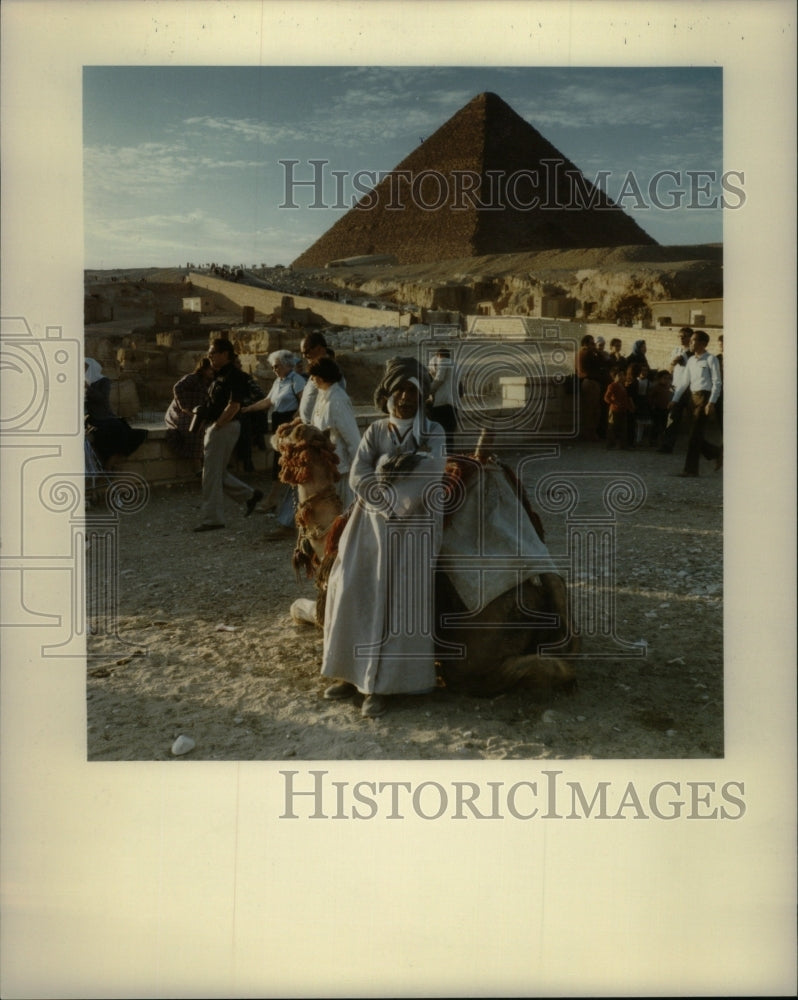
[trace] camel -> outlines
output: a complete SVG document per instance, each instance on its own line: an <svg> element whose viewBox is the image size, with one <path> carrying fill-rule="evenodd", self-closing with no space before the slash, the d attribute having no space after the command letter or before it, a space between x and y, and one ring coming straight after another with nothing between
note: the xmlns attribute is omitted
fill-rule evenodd
<svg viewBox="0 0 798 1000"><path fill-rule="evenodd" d="M564 656L578 652L578 638L571 633L568 597L564 581L554 569L543 540L543 527L514 473L491 455L485 434L473 455L449 456L444 482L444 521L443 542L434 581L436 638L440 682L450 689L477 696L493 696L518 687L543 695L575 689L575 673L566 659L545 654L544 646ZM297 575L302 570L317 583L317 600L298 598L291 606L291 618L297 623L309 623L323 628L326 585L346 519L334 485L340 478L329 435L297 420L278 429L273 441L281 453L281 480L298 488L296 520L298 534L293 561ZM480 575L479 560L493 557L492 567L502 563L503 555L507 566ZM529 571L533 560L537 570Z"/></svg>
<svg viewBox="0 0 798 1000"><path fill-rule="evenodd" d="M322 431L297 418L279 427L272 438L272 446L280 452L280 481L297 489L297 500L295 518L297 536L292 563L298 576L303 569L308 579L317 576L325 559L330 563L327 550L327 539L335 521L342 514L343 505L335 485L342 478L337 468L339 460L331 441L329 429ZM292 609L292 617L297 617Z"/></svg>

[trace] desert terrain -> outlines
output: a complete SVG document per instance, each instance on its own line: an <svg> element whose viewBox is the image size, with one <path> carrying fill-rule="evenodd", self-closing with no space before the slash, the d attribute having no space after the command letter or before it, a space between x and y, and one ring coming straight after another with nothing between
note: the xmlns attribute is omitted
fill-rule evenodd
<svg viewBox="0 0 798 1000"><path fill-rule="evenodd" d="M614 635L626 648L586 635L575 669L578 681L574 694L538 699L521 690L485 700L439 688L428 696L395 698L387 715L371 721L360 717L358 703L322 700L321 631L293 623L288 610L295 597L315 597L313 583L296 581L291 565L292 539L266 540L276 520L258 509L249 519L229 500L225 531L193 535L200 503L199 480L153 489L142 509L119 518L119 606L114 635L106 628L89 635L87 669L87 751L89 760L233 760L686 758L723 756L722 475L705 462L700 479L680 479L685 439L671 457L648 448L608 453L603 445L563 441L556 456L531 460L528 452L502 452L502 460L520 473L531 497L538 479L553 471L579 475L581 512L602 514L602 491L615 474L635 473L646 485L643 505L615 521ZM591 267L613 293L619 292L643 255L652 277L680 255L671 248L649 248L637 255L629 251L570 251L465 262L457 281L482 281L487 274L511 283L546 263L575 277ZM114 322L88 327L114 343L152 322L153 309L179 302L182 269L87 274L86 294L99 293L114 305ZM260 275L288 294L322 293L332 288L361 297L378 295L374 269L309 271L273 268ZM348 390L356 404L368 403L383 362L396 349L377 348L342 355ZM391 299L437 286L453 270L447 265L390 269ZM547 546L554 557L566 554L568 528L563 515L542 513ZM238 319L219 302L215 314L203 318L203 331ZM269 472L239 473L254 486L269 490ZM172 755L173 742L182 734L195 744L185 756ZM702 271L689 247L681 250L686 273Z"/></svg>
<svg viewBox="0 0 798 1000"><path fill-rule="evenodd" d="M637 511L617 516L616 537L615 634L626 643L638 643L642 656L609 655L606 644L588 636L583 643L583 658L574 663L579 685L574 694L539 700L520 690L484 700L440 688L428 695L395 697L387 714L374 720L361 718L357 703L322 700L321 631L292 623L288 609L296 596L314 597L313 584L296 582L290 563L292 540L268 541L265 536L275 525L273 516L257 511L249 518L230 500L226 531L192 535L200 500L199 483L159 489L138 512L120 518L120 602L115 635L91 634L87 664L87 751L89 760L233 760L690 758L723 756L722 475L705 462L700 479L673 478L681 467L683 442L670 457L648 449L608 453L602 444L563 444L560 456L524 464L524 483L532 496L536 479L550 471L598 474L583 477L584 510L599 512L606 475L634 472L646 483L645 500ZM550 554L564 552L566 524L550 513L543 518ZM173 742L183 734L195 743L184 756L172 755Z"/></svg>

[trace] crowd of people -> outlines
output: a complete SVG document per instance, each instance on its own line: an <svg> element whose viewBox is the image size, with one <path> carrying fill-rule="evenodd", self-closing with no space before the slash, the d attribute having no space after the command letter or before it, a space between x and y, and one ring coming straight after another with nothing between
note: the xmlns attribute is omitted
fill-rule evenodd
<svg viewBox="0 0 798 1000"><path fill-rule="evenodd" d="M711 337L704 331L683 326L666 368L654 369L647 362L647 345L644 339L635 340L628 356L623 356L621 339L612 338L607 351L605 338L586 335L581 340L576 362L576 375L579 397L580 438L588 442L604 442L607 449L655 448L660 454L672 454L679 434L689 421L684 468L678 475L688 477L699 476L700 457L713 461L716 471L723 466L723 446L706 440L707 422L715 419L722 433L722 360L723 336L719 337L720 352L716 355L707 349Z"/></svg>
<svg viewBox="0 0 798 1000"><path fill-rule="evenodd" d="M329 682L323 697L335 701L362 695L361 714L369 719L385 713L392 695L423 693L435 688L434 630L419 627L430 615L432 569L441 543L442 519L424 500L441 480L457 427L457 380L450 350L438 348L427 367L415 357L392 357L374 394L375 406L384 414L361 434L343 373L322 334L313 331L302 340L300 357L285 349L268 355L275 378L267 392L243 371L232 341L219 336L193 371L174 384L174 398L166 417L168 441L177 454L192 460L202 478L200 520L193 530L201 533L226 527L225 497L239 503L246 517L260 505L276 513L280 526L271 538L293 534L296 488L280 483L280 455L274 450L270 497L233 475L229 466L243 435L249 435L247 447L264 438L265 427L253 423L270 417L270 433L293 420L322 430L333 447L340 477L335 490L347 518L327 580L321 673ZM672 453L682 424L689 421L683 476L698 476L701 457L722 465L722 448L705 439L707 421L722 416L722 359L707 351L709 336L683 327L668 367L652 371L646 360L646 341L637 340L626 358L621 340L583 337L576 363L582 436L585 441L603 441L607 449L657 448L662 453ZM108 386L96 361L86 359L86 407L98 455L129 454L144 438L109 411Z"/></svg>
<svg viewBox="0 0 798 1000"><path fill-rule="evenodd" d="M337 455L338 496L348 515L327 585L322 674L331 681L324 693L326 699L339 700L362 694L361 714L369 719L385 713L390 695L427 692L436 686L433 632L416 626L429 609L432 565L441 542L441 514L430 512L420 539L418 515L424 514L427 489L443 476L447 440L452 447L455 421L450 352L438 350L429 370L414 358L392 358L375 393L375 404L386 415L361 434L342 371L322 335L312 332L299 347L308 375L298 374L299 359L283 349L268 356L275 375L271 388L258 400L248 401L249 389L232 343L223 337L213 340L207 357L192 374L176 383L169 428L184 435L173 441L187 455L197 455L196 433L202 436L202 500L200 522L193 530L202 532L225 527L225 496L241 504L246 517L264 500L264 493L234 477L229 467L244 419L259 413L271 413L271 431L297 418L327 433ZM433 404L445 427L426 416L429 404ZM272 477L279 482L279 453L274 453ZM387 493L374 486L390 484Z"/></svg>
<svg viewBox="0 0 798 1000"><path fill-rule="evenodd" d="M177 382L169 417L170 439L185 457L201 457L202 503L198 532L225 527L225 496L241 504L246 517L260 504L274 507L277 501L236 478L228 468L244 421L259 413L271 414L271 432L297 417L327 434L337 457L337 494L348 515L327 585L322 673L330 682L323 696L334 701L362 694L361 715L372 718L385 713L390 695L429 692L436 684L433 632L416 626L429 609L432 564L441 542L441 513L430 512L420 539L418 514L423 518L428 487L443 476L446 452L453 448L456 425L453 366L449 350L440 349L428 368L414 358L393 358L375 392L375 404L385 415L361 434L343 373L321 333L307 334L300 345L301 359L282 349L268 356L275 378L269 391L253 401L231 341L217 337L195 372ZM279 483L279 454L275 452L272 468L273 483Z"/></svg>

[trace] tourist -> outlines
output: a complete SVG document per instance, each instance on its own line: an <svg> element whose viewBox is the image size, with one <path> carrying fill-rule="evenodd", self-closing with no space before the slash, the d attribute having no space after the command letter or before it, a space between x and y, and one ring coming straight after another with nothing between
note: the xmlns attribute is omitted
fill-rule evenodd
<svg viewBox="0 0 798 1000"><path fill-rule="evenodd" d="M609 370L609 365L613 362L610 353L607 349L607 342L604 338L599 336L595 339L596 347L596 352L598 355L602 365Z"/></svg>
<svg viewBox="0 0 798 1000"><path fill-rule="evenodd" d="M649 366L647 358L647 346L646 341L642 339L634 340L632 351L627 358L627 365L631 365L635 364L647 367Z"/></svg>
<svg viewBox="0 0 798 1000"><path fill-rule="evenodd" d="M633 415L637 410L639 403L638 395L639 381L639 377L642 367L638 364L628 364L624 370L624 386L631 404L630 416L627 422L626 435L626 444L627 448L631 449L635 448L636 440L636 429L635 420Z"/></svg>
<svg viewBox="0 0 798 1000"><path fill-rule="evenodd" d="M609 410L608 406L604 399L605 392L612 380L610 370L614 363L611 355L606 349L606 339L602 336L596 336L595 341L596 352L599 362L600 406L600 413L597 432L600 439L606 439Z"/></svg>
<svg viewBox="0 0 798 1000"><path fill-rule="evenodd" d="M576 372L579 383L580 413L580 440L592 442L600 440L598 431L601 413L601 362L593 338L590 334L582 336L576 362Z"/></svg>
<svg viewBox="0 0 798 1000"><path fill-rule="evenodd" d="M329 576L325 612L322 675L336 680L323 694L328 699L352 698L358 691L365 696L360 713L367 717L379 716L387 709L387 695L426 693L436 686L434 637L431 619L433 563L441 543L442 513L425 505L432 486L441 480L445 465L443 428L426 420L423 403L430 393L429 371L414 358L391 358L375 394L375 405L388 415L370 425L364 433L350 471L350 484L357 498L340 539L338 553Z"/></svg>
<svg viewBox="0 0 798 1000"><path fill-rule="evenodd" d="M689 434L683 471L677 475L684 477L695 477L699 475L700 457L704 457L715 462L716 471L722 467L723 457L723 447L706 441L704 437L706 420L713 416L722 385L719 364L716 357L706 350L710 339L707 333L699 330L694 332L690 342L692 354L686 365L688 379L674 395L670 408L677 406L681 396L689 392L693 418Z"/></svg>
<svg viewBox="0 0 798 1000"><path fill-rule="evenodd" d="M243 407L242 412L248 414L270 410L272 415L271 430L273 435L279 426L294 419L297 413L306 383L305 379L294 372L294 354L287 350L278 350L268 355L268 362L276 376L268 393L264 398ZM272 470L273 487L272 494L265 507L274 506L279 490L279 453L274 450Z"/></svg>
<svg viewBox="0 0 798 1000"><path fill-rule="evenodd" d="M429 400L431 405L429 412L430 419L443 427L445 432L447 452L451 454L454 450L454 434L457 428L457 420L455 408L455 373L450 350L441 347L436 353L430 367L430 373L432 377Z"/></svg>
<svg viewBox="0 0 798 1000"><path fill-rule="evenodd" d="M635 413L634 417L635 431L635 436L634 440L635 446L640 446L646 441L650 442L651 422L651 416L649 400L649 394L653 384L651 380L648 365L638 366L637 381L635 395Z"/></svg>
<svg viewBox="0 0 798 1000"><path fill-rule="evenodd" d="M247 395L243 401L239 417L241 431L234 453L235 460L243 466L244 471L250 473L255 471L253 456L253 447L262 452L267 451L266 438L268 431L268 415L265 411L250 412L248 408L254 403L263 399L266 394L259 382L251 372L244 372L238 357L235 364L241 370L247 385Z"/></svg>
<svg viewBox="0 0 798 1000"><path fill-rule="evenodd" d="M625 367L627 363L627 359L622 353L622 341L618 338L613 338L610 340L609 361L610 367Z"/></svg>
<svg viewBox="0 0 798 1000"><path fill-rule="evenodd" d="M349 472L361 440L361 435L351 400L342 385L342 376L338 365L330 357L321 357L309 366L309 377L316 389L314 409L309 422L321 431L329 431L329 436L339 460L338 468L341 478L335 486L345 510L355 497L349 484Z"/></svg>
<svg viewBox="0 0 798 1000"><path fill-rule="evenodd" d="M198 475L201 473L204 435L203 427L194 418L194 410L206 400L208 387L214 376L214 371L209 356L201 359L192 372L182 377L173 385L173 398L166 412L164 420L167 428L165 438L167 445L178 458L190 459L194 470Z"/></svg>
<svg viewBox="0 0 798 1000"><path fill-rule="evenodd" d="M300 344L301 356L305 363L309 366L315 361L325 357L335 360L335 353L329 347L323 334L318 331L311 331L302 340ZM299 415L303 422L310 423L315 403L317 391L315 384L309 382L304 391L300 402ZM341 381L342 388L346 389L346 381L342 374Z"/></svg>
<svg viewBox="0 0 798 1000"><path fill-rule="evenodd" d="M249 516L263 496L262 491L254 489L231 474L227 467L240 434L239 414L248 389L246 380L236 363L236 354L232 343L223 337L213 341L208 354L215 375L209 386L203 416L205 424L202 478L202 500L200 522L193 530L199 532L224 528L224 495L228 494L235 500L245 504L245 516Z"/></svg>
<svg viewBox="0 0 798 1000"><path fill-rule="evenodd" d="M627 444L628 423L634 411L634 406L624 385L625 369L619 366L615 366L610 370L611 381L604 394L604 400L608 408L608 414L606 440L606 449L611 450L618 445L622 450L626 450Z"/></svg>
<svg viewBox="0 0 798 1000"><path fill-rule="evenodd" d="M688 382L686 364L692 354L690 347L693 330L689 327L682 327L678 333L678 345L672 352L669 364L672 380L674 395L679 394L680 403L669 407L668 420L657 452L667 454L672 454L684 414L689 409L687 393L682 393L683 388Z"/></svg>
<svg viewBox="0 0 798 1000"><path fill-rule="evenodd" d="M719 350L715 356L719 364L721 383L721 391L715 406L715 414L719 427L722 433L723 427L723 401L724 393L723 389L724 379L723 348L723 334L718 336Z"/></svg>
<svg viewBox="0 0 798 1000"><path fill-rule="evenodd" d="M655 447L660 444L667 424L668 409L672 396L672 382L670 370L662 369L655 374L648 398L651 420L650 443Z"/></svg>
<svg viewBox="0 0 798 1000"><path fill-rule="evenodd" d="M103 375L101 364L92 358L84 358L84 424L87 438L100 464L105 467L114 456L130 456L146 439L149 432L145 429L132 428L125 419L118 417L111 406L110 398L112 384L110 379Z"/></svg>

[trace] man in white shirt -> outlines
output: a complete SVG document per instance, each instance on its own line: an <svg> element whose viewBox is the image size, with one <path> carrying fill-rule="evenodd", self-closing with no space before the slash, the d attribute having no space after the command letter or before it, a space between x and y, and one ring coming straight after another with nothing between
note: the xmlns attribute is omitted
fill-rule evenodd
<svg viewBox="0 0 798 1000"><path fill-rule="evenodd" d="M430 367L430 373L433 379L431 384L429 397L431 404L429 416L432 421L441 425L445 431L447 453L451 454L454 450L454 433L457 428L457 419L455 409L455 382L454 367L451 357L451 352L447 349L443 348L438 350Z"/></svg>
<svg viewBox="0 0 798 1000"><path fill-rule="evenodd" d="M672 352L669 363L674 394L684 386L688 384L686 365L692 354L690 343L693 333L692 327L682 327L679 332L680 345ZM658 452L668 454L672 453L683 416L689 400L687 396L682 395L680 404L670 409L666 426Z"/></svg>
<svg viewBox="0 0 798 1000"><path fill-rule="evenodd" d="M688 440L684 469L679 475L683 477L698 477L701 456L715 461L715 470L722 468L723 448L705 441L704 434L706 420L713 416L722 386L720 368L717 358L706 350L710 337L703 331L695 331L690 341L690 348L693 353L686 363L686 380L674 393L669 409L677 407L682 397L689 392L692 405L693 420Z"/></svg>

